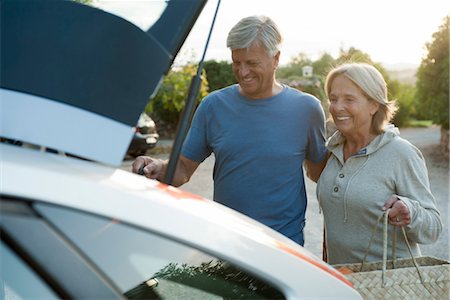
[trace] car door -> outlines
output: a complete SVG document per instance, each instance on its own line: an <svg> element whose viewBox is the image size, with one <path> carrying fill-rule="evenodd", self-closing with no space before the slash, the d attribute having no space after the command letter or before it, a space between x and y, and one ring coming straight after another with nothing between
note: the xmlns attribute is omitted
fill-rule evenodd
<svg viewBox="0 0 450 300"><path fill-rule="evenodd" d="M38 202L20 201L10 199L2 200L2 217L1 222L2 242L32 274L50 291L59 297L68 298L107 298L111 299L124 297L131 299L284 299L283 293L272 285L257 278L257 274L251 274L215 255L208 254L195 247L178 242L175 238L165 237L146 228L139 228L117 220L57 205ZM17 294L25 293L16 286L30 285L31 278L17 275L15 279L7 279L7 288ZM11 266L5 272L12 272Z"/></svg>

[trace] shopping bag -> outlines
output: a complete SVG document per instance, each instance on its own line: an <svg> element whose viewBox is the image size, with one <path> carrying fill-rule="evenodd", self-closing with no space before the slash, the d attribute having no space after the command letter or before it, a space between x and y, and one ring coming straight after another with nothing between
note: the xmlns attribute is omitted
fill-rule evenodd
<svg viewBox="0 0 450 300"><path fill-rule="evenodd" d="M376 225L364 258L361 263L332 265L337 269L341 270L344 274L353 284L355 289L366 299L443 299L447 300L450 299L450 262L445 260L429 256L415 257L413 255L404 228L401 226L401 231L410 252L412 258L395 259L395 245L396 235L393 236L393 260L387 260L387 241L388 215L389 211L386 211L378 220L384 217L383 236L383 257L381 261L373 262L365 262L367 254L376 231Z"/></svg>

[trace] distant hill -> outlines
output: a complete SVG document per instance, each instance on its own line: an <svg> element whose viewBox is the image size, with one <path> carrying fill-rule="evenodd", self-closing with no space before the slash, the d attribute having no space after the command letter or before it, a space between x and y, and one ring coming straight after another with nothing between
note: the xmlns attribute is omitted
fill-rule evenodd
<svg viewBox="0 0 450 300"><path fill-rule="evenodd" d="M411 64L394 64L390 65L385 65L383 66L388 73L391 79L397 80L401 82L401 83L405 83L415 85L416 81L416 74L418 66Z"/></svg>

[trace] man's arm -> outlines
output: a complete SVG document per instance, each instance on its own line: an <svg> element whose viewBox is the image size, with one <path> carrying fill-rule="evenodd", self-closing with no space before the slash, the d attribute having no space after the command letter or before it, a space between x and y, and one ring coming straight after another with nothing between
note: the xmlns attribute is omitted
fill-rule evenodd
<svg viewBox="0 0 450 300"><path fill-rule="evenodd" d="M304 166L306 171L306 175L312 180L315 182L317 182L322 172L326 165L327 160L329 156L328 154L325 159L322 161L318 163L314 163L310 161L305 159L304 162Z"/></svg>
<svg viewBox="0 0 450 300"><path fill-rule="evenodd" d="M165 176L169 161L167 160L156 159L151 157L145 156L140 156L132 163L132 172L143 175L148 178L163 181ZM177 187L189 181L191 177L200 164L200 163L191 160L181 155L178 161L173 180L172 185Z"/></svg>

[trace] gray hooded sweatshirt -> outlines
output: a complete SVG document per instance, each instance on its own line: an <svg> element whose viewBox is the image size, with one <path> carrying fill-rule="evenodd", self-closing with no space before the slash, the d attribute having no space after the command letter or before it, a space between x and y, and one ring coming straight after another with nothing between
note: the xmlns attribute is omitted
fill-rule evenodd
<svg viewBox="0 0 450 300"><path fill-rule="evenodd" d="M332 153L322 174L317 184L317 195L324 217L328 261L330 264L357 263L362 261L370 240L371 235L377 220L383 212L382 207L391 195L396 195L408 206L411 217L411 223L405 227L408 239L415 257L421 255L418 244L428 244L436 241L442 230L442 224L439 212L436 207L436 203L430 189L427 168L422 153L414 146L404 139L400 137L398 129L389 124L384 132L374 139L367 147L362 149L344 162L343 149L345 138L338 130L327 142L327 148ZM382 222L380 222L368 254L366 261L378 261L382 259L382 247L383 243ZM410 257L407 247L402 234L398 231L396 254L397 258L406 258ZM388 237L388 259L392 259L391 255L392 239ZM392 231L395 227L390 225L388 235L392 238Z"/></svg>

